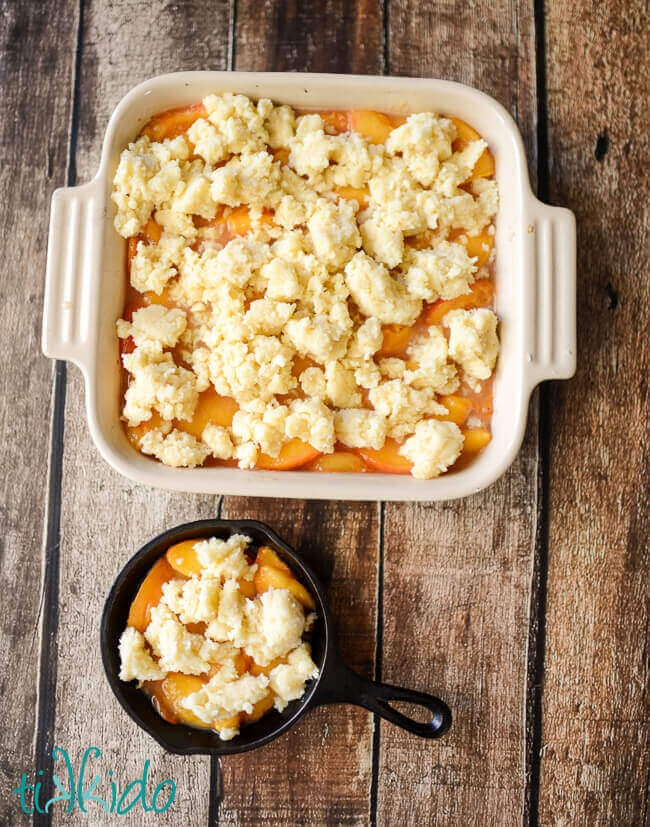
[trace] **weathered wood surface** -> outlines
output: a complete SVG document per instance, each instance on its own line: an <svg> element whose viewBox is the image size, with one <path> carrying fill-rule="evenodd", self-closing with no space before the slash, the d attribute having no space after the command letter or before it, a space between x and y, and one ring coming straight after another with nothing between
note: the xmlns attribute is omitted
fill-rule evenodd
<svg viewBox="0 0 650 827"><path fill-rule="evenodd" d="M537 519L537 397L530 406L527 440L515 464L500 481L482 494L457 502L437 505L389 504L385 505L382 679L394 683L408 678L414 688L434 690L450 702L456 720L448 738L429 744L394 727L381 724L379 762L377 824L517 824L522 823L526 784L524 713L531 583ZM400 75L441 76L473 85L493 95L516 116L529 148L529 163L534 167L535 93L532 6L524 0L514 5L505 2L447 6L412 3L392 4L388 40L388 72Z"/></svg>
<svg viewBox="0 0 650 827"><path fill-rule="evenodd" d="M542 731L540 823L638 825L647 819L649 760L648 585L650 581L650 424L648 390L650 293L648 287L648 159L650 155L647 69L649 57L647 4L609 2L548 5L546 12L550 200L573 208L578 222L578 259L579 357L577 377L570 383L558 383L550 389L550 478L548 586Z"/></svg>
<svg viewBox="0 0 650 827"><path fill-rule="evenodd" d="M371 816L373 718L365 710L336 707L313 712L293 731L263 751L223 760L223 797L218 815L223 823L302 823L313 824L368 823ZM224 497L223 517L254 516L276 527L280 534L306 554L328 585L328 591L337 620L342 652L351 665L372 678L376 641L376 618L380 512L378 504L259 500ZM380 73L382 69L382 23L380 2L304 4L247 1L238 3L234 44L236 70L286 70ZM254 778L254 785L245 781Z"/></svg>
<svg viewBox="0 0 650 827"><path fill-rule="evenodd" d="M171 776L178 784L178 800L165 817L133 811L120 824L238 823L515 824L641 824L647 816L648 726L647 628L649 447L647 381L647 103L643 67L648 63L647 17L640 1L535 5L530 1L460 4L325 0L322 4L247 0L174 4L125 0L0 4L0 61L5 116L0 123L4 274L0 334L5 365L2 416L4 622L0 631L3 658L0 823L21 823L12 790L23 772L48 763L33 747L65 746L77 762L86 746L99 745L105 755L96 768L125 782L139 774L148 757L155 782ZM543 390L541 430L534 396L526 442L514 467L491 490L462 502L439 505L343 504L187 496L143 489L117 477L100 459L86 430L82 380L75 368L67 370L64 445L62 482L45 495L52 368L38 355L47 204L52 188L64 183L68 155L73 183L90 179L96 168L104 129L112 107L133 84L156 73L179 68L229 68L437 75L468 82L493 94L515 115L524 134L533 174L537 165L536 114L541 111L541 193L577 212L579 232L579 370L576 379ZM105 595L121 564L150 536L178 522L217 514L229 517L251 516L267 521L310 559L328 585L344 655L360 673L439 692L455 709L454 729L443 741L429 745L348 706L314 711L283 739L252 755L217 762L168 756L122 714L103 679L97 643L98 619ZM61 507L60 566L54 548L45 549L50 574L40 617L58 620L58 629L48 625L44 662L38 727L39 615L42 573L38 551L48 516L53 540ZM547 94L538 100L534 68L538 59ZM532 682L542 677L540 710L534 705L536 686L527 684L527 663ZM112 823L96 810L88 823Z"/></svg>
<svg viewBox="0 0 650 827"><path fill-rule="evenodd" d="M38 715L38 683L42 578L41 551L45 521L49 447L48 443L54 366L41 355L40 330L46 246L46 219L52 189L65 183L71 107L68 93L73 83L76 3L63 1L50 11L27 1L0 10L0 72L3 114L0 125L0 256L3 263L0 308L0 429L2 445L0 495L1 532L0 575L4 587L0 644L2 663L0 673L2 756L0 763L0 823L20 823L21 815L11 790L19 785L21 773L34 774L34 734ZM44 131L43 121L53 126Z"/></svg>
<svg viewBox="0 0 650 827"><path fill-rule="evenodd" d="M373 717L363 709L338 706L322 708L309 713L291 732L261 751L223 759L223 797L219 810L219 823L265 824L269 823L342 824L369 822L372 774ZM300 502L289 504L280 500L224 498L222 516L229 518L250 517L268 522L295 548L301 552L325 583L336 624L341 654L350 666L368 677L373 677L376 635L377 576L379 552L379 504L366 504L353 507L346 503Z"/></svg>
<svg viewBox="0 0 650 827"><path fill-rule="evenodd" d="M59 651L60 655L56 691L55 741L79 761L86 746L100 745L104 757L95 763L105 776L111 768L122 785L140 775L147 757L151 762L150 776L155 784L169 776L177 783L177 801L164 815L145 814L139 806L120 818L120 824L206 824L209 815L210 761L204 757L184 758L168 754L123 714L104 680L98 648L98 623L105 596L120 567L147 540L164 529L189 520L216 516L220 498L183 496L134 485L111 470L96 452L86 425L83 383L80 373L72 367L68 370L61 517L61 538ZM144 79L172 68L183 69L204 65L219 69L227 66L230 10L227 3L196 3L188 7L158 2L140 4L100 0L85 4L80 45L79 78L79 128L75 154L78 183L91 179L98 165L102 138L111 110L128 89ZM66 823L68 818L58 809L54 822ZM101 810L94 808L95 818L101 818Z"/></svg>

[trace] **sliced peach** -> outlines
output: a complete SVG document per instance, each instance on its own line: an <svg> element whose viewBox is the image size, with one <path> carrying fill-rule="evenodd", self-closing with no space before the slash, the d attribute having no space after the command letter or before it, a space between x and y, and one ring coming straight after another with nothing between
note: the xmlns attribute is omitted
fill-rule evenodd
<svg viewBox="0 0 650 827"><path fill-rule="evenodd" d="M453 122L457 130L457 136L452 145L453 152L461 151L470 143L478 140L481 138L480 134L465 122L457 118L452 117L448 118ZM489 177L494 174L495 169L493 157L487 148L479 158L470 176L470 179L481 177Z"/></svg>
<svg viewBox="0 0 650 827"><path fill-rule="evenodd" d="M141 234L143 235L145 241L149 243L156 243L160 240L162 233L162 228L153 217L150 217L144 227Z"/></svg>
<svg viewBox="0 0 650 827"><path fill-rule="evenodd" d="M235 668L239 676L244 675L249 669L254 662L253 659L242 650L240 650L234 659Z"/></svg>
<svg viewBox="0 0 650 827"><path fill-rule="evenodd" d="M162 418L157 412L153 412L150 419L141 423L137 426L126 426L125 430L128 440L135 448L139 450L141 446L141 441L145 434L162 426L164 422Z"/></svg>
<svg viewBox="0 0 650 827"><path fill-rule="evenodd" d="M450 116L445 116L456 126L457 136L453 144L453 151L459 151L456 145L459 145L461 149L469 143L480 139L480 134L464 121L458 118Z"/></svg>
<svg viewBox="0 0 650 827"><path fill-rule="evenodd" d="M404 240L408 246L414 249L419 250L430 248L432 244L431 234L429 230L408 237Z"/></svg>
<svg viewBox="0 0 650 827"><path fill-rule="evenodd" d="M321 453L307 443L295 438L285 444L280 451L278 457L274 458L262 453L259 456L255 467L259 469L272 470L289 470L299 467L316 458Z"/></svg>
<svg viewBox="0 0 650 827"><path fill-rule="evenodd" d="M242 713L243 722L250 723L257 721L273 707L274 703L274 696L272 692L269 692L265 697L258 701L253 706L253 711L250 713Z"/></svg>
<svg viewBox="0 0 650 827"><path fill-rule="evenodd" d="M255 677L263 674L268 676L275 667L286 662L286 657L278 657L269 662L266 666L261 666L253 661L249 669L250 673Z"/></svg>
<svg viewBox="0 0 650 827"><path fill-rule="evenodd" d="M173 109L162 113L152 118L144 127L141 134L145 135L153 142L159 142L165 139L173 139L186 131L197 119L205 117L207 113L203 104L199 103L190 106Z"/></svg>
<svg viewBox="0 0 650 827"><path fill-rule="evenodd" d="M289 163L289 157L290 153L289 149L282 147L282 148L271 150L275 160L280 162L285 165Z"/></svg>
<svg viewBox="0 0 650 827"><path fill-rule="evenodd" d="M144 239L139 235L128 237L127 244L127 259L129 271L130 273L131 263L137 252L137 244Z"/></svg>
<svg viewBox="0 0 650 827"><path fill-rule="evenodd" d="M180 542L168 548L165 556L170 566L177 572L188 578L194 575L200 575L202 568L195 549L195 544L200 541L195 539Z"/></svg>
<svg viewBox="0 0 650 827"><path fill-rule="evenodd" d="M310 464L309 469L311 471L333 473L358 473L363 472L365 467L363 462L359 456L353 452L341 451L336 451L331 454L324 454Z"/></svg>
<svg viewBox="0 0 650 827"><path fill-rule="evenodd" d="M335 191L339 198L342 198L346 200L353 200L358 203L360 208L366 208L369 202L369 190L366 188L357 188L349 186L339 186Z"/></svg>
<svg viewBox="0 0 650 827"><path fill-rule="evenodd" d="M255 562L259 565L264 565L272 567L291 575L291 569L280 558L274 550L266 546L261 546L257 553Z"/></svg>
<svg viewBox="0 0 650 827"><path fill-rule="evenodd" d="M158 294L152 291L148 291L143 294L146 305L157 304L170 308L176 307L176 303L172 300L168 290L165 287L160 294Z"/></svg>
<svg viewBox="0 0 650 827"><path fill-rule="evenodd" d="M491 440L491 434L486 428L473 428L464 431L463 453L470 454L475 454L482 450Z"/></svg>
<svg viewBox="0 0 650 827"><path fill-rule="evenodd" d="M292 374L297 377L309 367L320 367L317 363L308 357L301 356L300 354L296 354L293 359Z"/></svg>
<svg viewBox="0 0 650 827"><path fill-rule="evenodd" d="M238 409L237 403L230 397L219 396L212 387L201 393L192 420L180 420L176 423L178 428L200 439L204 429L210 423L224 427L230 426L234 415Z"/></svg>
<svg viewBox="0 0 650 827"><path fill-rule="evenodd" d="M401 444L389 437L382 449L360 448L355 450L373 470L386 473L401 474L410 474L413 464L397 452Z"/></svg>
<svg viewBox="0 0 650 827"><path fill-rule="evenodd" d="M238 713L233 716L217 720L214 724L214 728L219 731L226 729L239 728L241 723L242 713Z"/></svg>
<svg viewBox="0 0 650 827"><path fill-rule="evenodd" d="M449 237L449 241L457 241L465 247L469 256L477 258L476 266L480 268L488 261L494 242L494 236L490 234L485 230L474 236L468 236L462 228L451 233Z"/></svg>
<svg viewBox="0 0 650 827"><path fill-rule="evenodd" d="M447 408L448 412L447 416L440 417L440 419L451 421L460 426L464 423L472 407L472 401L468 398L455 395L447 395L440 398L440 402Z"/></svg>
<svg viewBox="0 0 650 827"><path fill-rule="evenodd" d="M318 113L328 128L326 132L343 133L348 131L348 117L346 112L333 110L331 111L319 111Z"/></svg>
<svg viewBox="0 0 650 827"><path fill-rule="evenodd" d="M485 149L484 151L477 161L472 171L470 179L480 178L481 177L488 178L493 176L495 172L495 163L494 158L488 149Z"/></svg>
<svg viewBox="0 0 650 827"><path fill-rule="evenodd" d="M238 578L237 582L240 593L245 597L249 599L253 599L257 593L254 582L253 580L247 580L243 578Z"/></svg>
<svg viewBox="0 0 650 827"><path fill-rule="evenodd" d="M247 234L252 228L252 222L248 207L244 206L240 206L232 210L225 219L217 219L217 223L225 223L226 228L231 238ZM273 212L266 210L262 213L261 222L268 224L273 223Z"/></svg>
<svg viewBox="0 0 650 827"><path fill-rule="evenodd" d="M412 333L412 328L409 326L393 324L384 325L382 329L383 339L381 347L377 354L379 357L396 356L403 354L407 347Z"/></svg>
<svg viewBox="0 0 650 827"><path fill-rule="evenodd" d="M254 580L257 592L262 593L271 588L278 589L288 589L302 605L311 610L315 608L314 602L311 596L305 587L297 580L292 576L271 566L260 566L257 570L255 574Z"/></svg>
<svg viewBox="0 0 650 827"><path fill-rule="evenodd" d="M177 672L167 674L165 678L158 682L154 692L161 706L171 712L175 723L179 723L200 728L207 728L206 724L192 712L184 707L181 702L190 695L202 689L206 682L205 678Z"/></svg>
<svg viewBox="0 0 650 827"><path fill-rule="evenodd" d="M349 120L351 129L367 137L372 143L379 144L383 144L394 127L388 116L382 113L366 110L352 110L349 115Z"/></svg>
<svg viewBox="0 0 650 827"><path fill-rule="evenodd" d="M159 604L162 594L162 585L178 576L165 557L161 557L151 568L144 579L131 605L128 617L127 624L144 633L151 619L151 609Z"/></svg>
<svg viewBox="0 0 650 827"><path fill-rule="evenodd" d="M451 300L438 300L427 308L425 315L427 324L441 324L444 317L451 310L490 306L492 304L494 287L493 282L488 279L481 279L474 282L471 286L470 292Z"/></svg>

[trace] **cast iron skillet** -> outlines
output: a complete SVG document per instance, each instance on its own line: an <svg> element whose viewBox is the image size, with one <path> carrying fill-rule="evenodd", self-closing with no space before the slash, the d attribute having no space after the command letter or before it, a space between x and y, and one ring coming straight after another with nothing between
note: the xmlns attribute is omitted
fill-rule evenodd
<svg viewBox="0 0 650 827"><path fill-rule="evenodd" d="M367 680L350 670L340 659L335 643L333 622L323 586L302 559L266 525L258 521L213 519L184 524L160 534L140 549L122 569L107 598L101 621L101 648L103 664L110 686L121 705L134 721L170 752L182 754L210 754L221 755L245 752L268 743L289 729L311 708L329 703L349 703L364 707L408 731L425 738L438 738L450 728L452 716L446 704L432 695ZM251 537L255 545L270 545L314 596L318 618L311 635L312 656L319 668L319 677L310 682L302 699L291 702L281 714L273 709L256 722L243 726L239 735L230 741L221 741L215 732L167 722L157 714L148 697L136 687L136 681L127 683L119 680L118 641L125 627L130 605L145 575L170 546L184 540L214 536L226 539L235 532ZM426 708L432 714L429 722L417 722L388 705L390 701L410 702Z"/></svg>

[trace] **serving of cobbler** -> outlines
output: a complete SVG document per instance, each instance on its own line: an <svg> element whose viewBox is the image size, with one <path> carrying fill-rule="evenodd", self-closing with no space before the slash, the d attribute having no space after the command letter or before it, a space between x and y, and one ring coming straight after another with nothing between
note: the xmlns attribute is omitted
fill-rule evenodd
<svg viewBox="0 0 650 827"><path fill-rule="evenodd" d="M426 111L403 117L362 110L301 113L263 98L256 102L242 95L209 95L200 104L156 115L121 155L114 179L115 228L128 242L126 306L117 327L124 373L122 416L128 438L137 449L170 466L235 465L247 469L406 473L424 480L465 465L490 442L493 373L499 349L494 301L494 222L498 205L493 159L484 140L465 122Z"/></svg>

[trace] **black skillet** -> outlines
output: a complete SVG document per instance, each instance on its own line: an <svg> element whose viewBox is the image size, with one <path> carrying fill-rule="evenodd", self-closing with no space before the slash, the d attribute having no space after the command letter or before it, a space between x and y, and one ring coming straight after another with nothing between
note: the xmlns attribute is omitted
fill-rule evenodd
<svg viewBox="0 0 650 827"><path fill-rule="evenodd" d="M412 733L425 738L439 738L450 728L452 716L446 704L434 696L365 679L348 668L341 660L335 644L333 623L324 589L308 565L265 524L252 520L228 520L212 519L185 524L162 533L141 548L122 569L107 598L101 621L101 649L103 664L110 686L121 705L133 720L170 752L182 754L208 754L223 755L244 752L264 745L288 730L311 708L329 703L348 703L361 706ZM273 709L256 722L243 726L239 735L230 741L221 741L215 732L166 722L155 710L147 696L137 688L135 681L127 683L119 680L118 641L125 627L130 605L142 581L152 566L171 545L186 540L214 536L226 539L235 532L251 537L255 545L267 545L273 548L311 593L316 603L317 620L311 636L312 656L319 668L319 677L310 682L302 699L291 702L281 714ZM424 707L432 714L428 722L419 722L399 712L388 704L392 701L407 702Z"/></svg>

